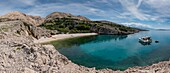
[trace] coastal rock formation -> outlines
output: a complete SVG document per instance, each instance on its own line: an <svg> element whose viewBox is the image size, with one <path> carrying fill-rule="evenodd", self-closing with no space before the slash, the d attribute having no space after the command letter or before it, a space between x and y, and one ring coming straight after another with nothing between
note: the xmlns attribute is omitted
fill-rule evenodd
<svg viewBox="0 0 170 73"><path fill-rule="evenodd" d="M115 28L110 28L109 26L105 25L103 26L95 26L91 27L91 30L97 33L102 34L119 34L121 32Z"/></svg>
<svg viewBox="0 0 170 73"><path fill-rule="evenodd" d="M137 67L130 68L124 71L126 73L170 73L170 60L168 61L160 62L156 64L151 65L151 66Z"/></svg>
<svg viewBox="0 0 170 73"><path fill-rule="evenodd" d="M46 18L42 26L43 27L44 27L51 30L57 30L63 33L87 33L94 32L100 34L114 34L118 35L125 34L129 34L136 33L140 31L144 31L143 30L135 28L125 26L111 22L107 21L92 21L89 19L85 17L79 16L75 16L69 13L55 12L50 14L46 17Z"/></svg>
<svg viewBox="0 0 170 73"><path fill-rule="evenodd" d="M48 30L44 28L37 27L33 25L25 23L26 22L18 21L9 21L5 22L0 22L0 31L5 32L3 33L10 32L11 35L17 35L18 37L21 36L31 36L37 39L38 39L44 36L48 37L49 36L52 34L56 34L59 32L55 31L57 32L49 30Z"/></svg>
<svg viewBox="0 0 170 73"><path fill-rule="evenodd" d="M140 31L136 29L130 30L122 30L116 27L111 27L107 25L102 25L104 26L94 26L90 28L91 31L101 34L106 34L113 35L111 34L116 35L124 35L131 34L139 32Z"/></svg>
<svg viewBox="0 0 170 73"><path fill-rule="evenodd" d="M46 19L39 16L37 16L27 15L29 16L36 21L37 25L35 26L38 26L42 24L44 21Z"/></svg>
<svg viewBox="0 0 170 73"><path fill-rule="evenodd" d="M18 37L18 35L12 35L13 32L6 32L0 31L0 34L3 39L1 37L0 42L0 60L0 73L112 73L113 71L108 69L102 70L97 70L94 68L88 68L83 66L79 66L79 65L73 63L64 56L59 53L52 45L42 45L34 44L31 38L28 37L23 35ZM121 73L117 71L116 71L113 73ZM6 37L8 38L3 38ZM2 24L1 22L0 24Z"/></svg>
<svg viewBox="0 0 170 73"><path fill-rule="evenodd" d="M0 16L0 21L4 21L15 20L20 20L27 23L32 24L36 26L37 26L43 23L44 21L44 19L38 16L35 16L27 15L23 13L15 11L16 12L13 12L6 14L2 16Z"/></svg>
<svg viewBox="0 0 170 73"><path fill-rule="evenodd" d="M54 12L50 14L46 17L46 21L47 20L58 18L70 18L80 20L86 21L90 21L91 20L87 18L79 15L80 16L75 16L69 13L59 12Z"/></svg>

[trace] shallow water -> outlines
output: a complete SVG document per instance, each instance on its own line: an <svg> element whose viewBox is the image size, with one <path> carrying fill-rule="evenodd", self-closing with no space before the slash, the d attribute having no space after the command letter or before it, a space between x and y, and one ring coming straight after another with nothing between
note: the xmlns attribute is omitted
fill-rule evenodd
<svg viewBox="0 0 170 73"><path fill-rule="evenodd" d="M145 32L142 32L134 34L128 35L124 35L120 36L116 35L102 35L86 37L76 38L64 40L53 42L52 43L57 49L58 51L70 59L74 63L89 67L95 67L98 69L109 68L115 70L119 69L120 70L124 70L128 68L128 67L141 66L151 65L151 64L166 60L169 60L170 56L170 31L149 31ZM151 36L153 40L159 40L159 43L152 42L150 45L145 45L138 42L138 38L139 38L143 36Z"/></svg>

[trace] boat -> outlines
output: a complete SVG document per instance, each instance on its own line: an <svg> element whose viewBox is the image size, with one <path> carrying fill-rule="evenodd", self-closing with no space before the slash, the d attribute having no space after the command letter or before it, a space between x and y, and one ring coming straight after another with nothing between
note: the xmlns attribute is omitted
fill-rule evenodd
<svg viewBox="0 0 170 73"><path fill-rule="evenodd" d="M151 43L152 41L151 37L150 36L147 36L139 38L139 42L142 43Z"/></svg>
<svg viewBox="0 0 170 73"><path fill-rule="evenodd" d="M156 39L155 43L159 43L158 39L157 41Z"/></svg>

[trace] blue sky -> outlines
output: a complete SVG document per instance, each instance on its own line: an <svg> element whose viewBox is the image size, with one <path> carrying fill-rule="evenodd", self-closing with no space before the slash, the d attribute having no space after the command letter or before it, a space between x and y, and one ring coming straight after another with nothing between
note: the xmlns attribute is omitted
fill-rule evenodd
<svg viewBox="0 0 170 73"><path fill-rule="evenodd" d="M70 13L76 15L80 15L85 16L93 20L107 20L121 24L129 26L143 27L152 28L170 28L170 0L0 0L0 15L2 15L12 11L19 11L27 14L45 17L47 15L53 12L65 12Z"/></svg>

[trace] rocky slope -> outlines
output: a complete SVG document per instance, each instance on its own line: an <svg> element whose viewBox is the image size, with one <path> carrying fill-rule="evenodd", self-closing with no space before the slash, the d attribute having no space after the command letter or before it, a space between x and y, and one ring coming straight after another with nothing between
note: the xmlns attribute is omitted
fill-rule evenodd
<svg viewBox="0 0 170 73"><path fill-rule="evenodd" d="M142 31L143 31L143 30L135 28L128 27L121 25L111 22L107 21L92 21L86 18L87 17L82 17L76 18L79 16L75 16L71 14L67 13L66 13L55 12L51 14L46 17L45 22L41 26L51 30L59 30L60 32L67 33L80 33L95 32L101 34L116 34L116 35L137 33L137 32Z"/></svg>
<svg viewBox="0 0 170 73"><path fill-rule="evenodd" d="M90 21L91 20L87 18L79 15L80 16L75 16L69 13L59 12L54 12L50 14L46 17L46 21L47 20L58 18L70 18L80 20L86 21Z"/></svg>
<svg viewBox="0 0 170 73"><path fill-rule="evenodd" d="M94 68L88 68L81 66L77 65L73 63L64 56L59 53L52 45L46 45L34 44L33 41L32 34L28 33L30 32L30 29L21 21L10 21L6 22L1 22L0 25L0 60L0 73L94 73L99 72L97 73L102 73L106 72L107 73L112 72L112 70L97 70ZM115 72L117 72L116 70Z"/></svg>
<svg viewBox="0 0 170 73"><path fill-rule="evenodd" d="M6 14L2 16L0 16L0 21L4 21L13 20L20 20L30 24L34 24L33 25L37 26L43 23L44 21L44 19L38 16L35 16L27 15L23 13L15 11L16 12L13 12Z"/></svg>
<svg viewBox="0 0 170 73"><path fill-rule="evenodd" d="M33 25L26 23L22 21L16 20L18 21L10 21L4 22L0 22L0 31L4 32L5 33L10 32L11 35L17 35L18 37L23 36L29 36L33 38L39 39L41 37L46 36L47 37L53 35L51 34L56 34L59 32L55 31L57 32L49 30L48 30L44 28L37 27Z"/></svg>
<svg viewBox="0 0 170 73"><path fill-rule="evenodd" d="M141 31L145 31L140 29L128 27L124 26L114 23L109 22L97 21L97 23L95 22L94 24L96 25L91 26L90 30L93 32L95 32L101 34L116 35L126 35L136 33Z"/></svg>

